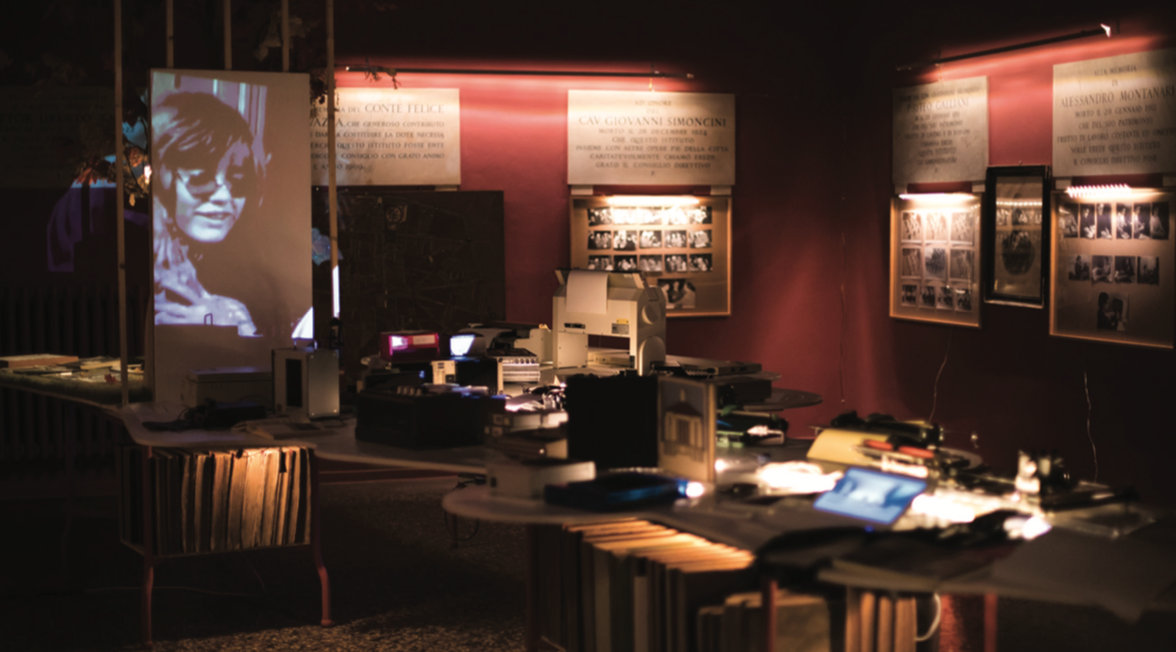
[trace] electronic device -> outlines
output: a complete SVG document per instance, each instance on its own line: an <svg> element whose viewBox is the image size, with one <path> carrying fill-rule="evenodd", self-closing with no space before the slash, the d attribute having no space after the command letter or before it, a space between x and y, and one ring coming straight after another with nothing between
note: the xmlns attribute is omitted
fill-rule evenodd
<svg viewBox="0 0 1176 652"><path fill-rule="evenodd" d="M622 509L630 509L647 505L672 502L686 495L688 480L658 475L633 472L624 472L598 477L594 479L563 484L548 484L544 489L544 499L547 503L597 511L608 511Z"/></svg>
<svg viewBox="0 0 1176 652"><path fill-rule="evenodd" d="M299 415L312 418L338 415L340 410L339 389L339 365L338 352L331 349L291 348L273 350L272 356L274 412L280 415Z"/></svg>
<svg viewBox="0 0 1176 652"><path fill-rule="evenodd" d="M882 525L891 525L907 510L913 500L927 489L927 481L903 475L892 474L851 466L832 489L819 496L812 505L817 510L846 516Z"/></svg>
<svg viewBox="0 0 1176 652"><path fill-rule="evenodd" d="M553 298L553 366L557 369L585 367L589 360L589 335L623 338L628 341L628 367L636 370L641 375L649 375L655 362L664 362L666 354L666 295L655 286L651 287L640 273L599 272L584 270L556 270L559 285Z"/></svg>
<svg viewBox="0 0 1176 652"><path fill-rule="evenodd" d="M426 361L438 358L440 349L440 336L435 332L419 331L406 331L384 332L380 333L378 338L381 357L387 360L406 361Z"/></svg>
<svg viewBox="0 0 1176 652"><path fill-rule="evenodd" d="M529 350L516 348L508 348L504 349L492 349L487 352L487 357L497 362L501 369L502 383L529 384L539 384L541 377L539 358Z"/></svg>
<svg viewBox="0 0 1176 652"><path fill-rule="evenodd" d="M492 422L493 415L503 413L506 400L488 394L485 390L431 385L417 386L386 384L363 389L358 395L355 439L412 449L434 449L477 445L482 443L486 425Z"/></svg>
<svg viewBox="0 0 1176 652"><path fill-rule="evenodd" d="M219 367L189 370L181 386L181 401L188 407L192 408L206 404L211 400L217 402L231 402L249 399L267 407L273 405L273 379L271 370L263 367L247 366L243 367Z"/></svg>

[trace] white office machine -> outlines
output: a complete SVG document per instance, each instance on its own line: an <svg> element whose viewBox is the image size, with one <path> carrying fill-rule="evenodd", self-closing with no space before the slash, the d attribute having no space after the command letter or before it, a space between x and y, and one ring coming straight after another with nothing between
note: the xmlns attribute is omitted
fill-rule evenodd
<svg viewBox="0 0 1176 652"><path fill-rule="evenodd" d="M273 350L273 396L275 413L279 415L304 416L310 419L338 415L340 410L339 391L339 361L337 352L331 349L291 348Z"/></svg>
<svg viewBox="0 0 1176 652"><path fill-rule="evenodd" d="M665 336L666 296L658 287L649 285L641 274L574 270L555 270L560 284L553 298L553 367L559 369L586 366L589 362L589 336L594 335L628 339L628 367L636 369L640 375L649 374L653 363L665 361L666 349Z"/></svg>

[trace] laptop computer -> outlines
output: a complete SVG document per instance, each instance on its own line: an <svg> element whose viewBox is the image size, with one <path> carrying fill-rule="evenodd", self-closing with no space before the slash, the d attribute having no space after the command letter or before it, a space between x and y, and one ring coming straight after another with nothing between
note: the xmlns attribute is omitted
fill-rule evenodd
<svg viewBox="0 0 1176 652"><path fill-rule="evenodd" d="M927 482L922 479L851 466L833 488L817 498L812 507L818 510L862 520L875 525L889 526L899 519L915 498L926 490Z"/></svg>

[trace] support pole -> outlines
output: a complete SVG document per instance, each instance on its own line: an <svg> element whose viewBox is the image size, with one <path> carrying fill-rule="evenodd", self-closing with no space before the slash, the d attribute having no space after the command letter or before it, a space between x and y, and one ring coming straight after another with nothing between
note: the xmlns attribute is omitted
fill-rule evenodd
<svg viewBox="0 0 1176 652"><path fill-rule="evenodd" d="M115 184L117 255L117 264L119 325L121 405L129 404L127 308L124 188L123 162L125 158L123 128L123 104L121 0L114 0L114 62L115 168L116 173Z"/></svg>
<svg viewBox="0 0 1176 652"><path fill-rule="evenodd" d="M326 71L327 103L328 171L328 196L330 255L330 266L333 280L338 274L338 231L337 198L336 143L335 103L335 85L334 0L326 0L327 67ZM333 284L333 306L339 306L338 287Z"/></svg>

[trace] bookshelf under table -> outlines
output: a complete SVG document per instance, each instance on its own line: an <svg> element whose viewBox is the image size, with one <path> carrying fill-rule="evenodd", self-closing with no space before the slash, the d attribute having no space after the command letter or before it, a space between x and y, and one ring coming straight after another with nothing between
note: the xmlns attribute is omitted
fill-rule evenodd
<svg viewBox="0 0 1176 652"><path fill-rule="evenodd" d="M177 551L170 549L160 555L148 533L157 532L153 518L159 511L156 506L158 498L150 461L159 453L188 452L194 455L257 449L296 449L304 452L306 486L310 492L307 503L305 537L276 545L252 545L226 548L223 552L274 547L310 546L320 582L322 606L321 626L331 626L329 577L322 556L318 458L341 461L472 474L484 474L488 457L493 454L488 448L479 446L427 451L415 451L354 439L354 419L341 420L332 433L279 441L238 431L193 429L176 432L146 430L142 423L152 421L171 421L177 419L186 407L172 404L137 403L108 409L110 415L121 420L142 462L136 469L127 469L120 453L120 536L126 545L144 557L141 609L142 640L149 647L152 641L152 594L155 564L159 560L206 554L220 554L221 550ZM124 536L124 520L129 514L124 508L124 494L133 490L137 481L142 535L139 543Z"/></svg>

